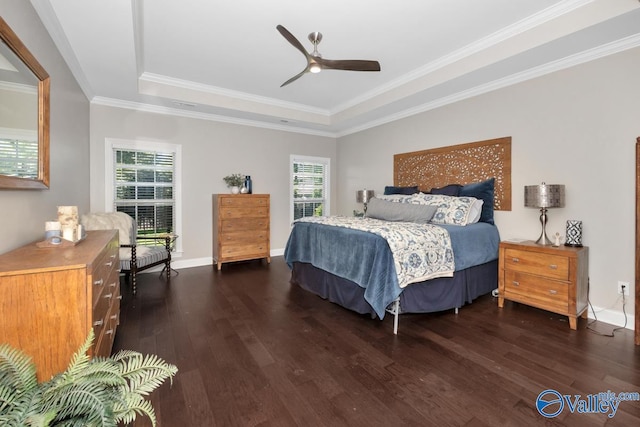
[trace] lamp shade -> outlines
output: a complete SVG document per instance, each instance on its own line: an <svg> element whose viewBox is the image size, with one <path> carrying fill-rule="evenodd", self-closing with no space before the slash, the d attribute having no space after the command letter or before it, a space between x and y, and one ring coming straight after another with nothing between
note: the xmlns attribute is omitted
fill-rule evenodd
<svg viewBox="0 0 640 427"><path fill-rule="evenodd" d="M538 185L525 186L525 191L524 195L525 201L525 207L546 208L555 208L564 207L565 203L565 185L551 184L549 185L543 182L542 184Z"/></svg>
<svg viewBox="0 0 640 427"><path fill-rule="evenodd" d="M373 190L368 190L364 189L366 190L357 190L356 193L356 201L359 203L368 203L369 200L375 196L375 194Z"/></svg>

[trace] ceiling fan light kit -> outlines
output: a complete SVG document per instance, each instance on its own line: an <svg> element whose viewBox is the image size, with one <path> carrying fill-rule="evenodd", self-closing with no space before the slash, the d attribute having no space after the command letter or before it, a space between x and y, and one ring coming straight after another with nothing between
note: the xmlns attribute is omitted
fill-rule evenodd
<svg viewBox="0 0 640 427"><path fill-rule="evenodd" d="M378 61L366 60L334 60L324 59L317 49L318 45L322 39L322 34L319 32L313 32L308 35L308 38L314 46L314 50L310 53L306 51L301 43L282 25L278 25L276 28L287 41L304 55L307 61L307 65L304 70L283 83L281 87L286 86L301 77L308 72L313 73L318 73L324 69L344 70L353 71L380 71L380 65Z"/></svg>

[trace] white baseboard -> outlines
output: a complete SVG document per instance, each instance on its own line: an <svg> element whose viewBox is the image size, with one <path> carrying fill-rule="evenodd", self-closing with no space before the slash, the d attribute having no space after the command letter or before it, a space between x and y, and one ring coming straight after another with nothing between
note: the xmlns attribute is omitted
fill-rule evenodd
<svg viewBox="0 0 640 427"><path fill-rule="evenodd" d="M209 265L213 265L213 261L212 257L202 257L204 258L183 259L179 259L173 258L171 262L171 266L176 269L185 268L189 268ZM284 255L284 248L279 249L274 249L269 252L272 257ZM147 272L154 272L162 270L162 266L157 266L159 267L149 269L142 272L140 274Z"/></svg>
<svg viewBox="0 0 640 427"><path fill-rule="evenodd" d="M627 313L626 316L627 320L625 325L625 314L621 311L614 310L610 309L605 309L600 307L594 306L593 310L589 306L588 315L588 319L595 319L597 316L597 320L616 326L622 327L625 326L626 329L634 330L635 320L635 315ZM595 317L593 312L593 311L595 311Z"/></svg>

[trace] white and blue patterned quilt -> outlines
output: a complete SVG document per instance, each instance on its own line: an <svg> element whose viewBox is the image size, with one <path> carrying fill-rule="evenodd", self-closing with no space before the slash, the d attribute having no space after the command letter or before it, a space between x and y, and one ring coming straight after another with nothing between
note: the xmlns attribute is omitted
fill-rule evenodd
<svg viewBox="0 0 640 427"><path fill-rule="evenodd" d="M397 298L408 284L438 277L452 277L455 268L453 252L448 230L435 225L385 221L369 218L341 217L313 217L295 222L285 249L285 260L292 269L294 262L309 263L332 274L345 278L364 288L364 297L374 310L380 319L384 318L386 307Z"/></svg>
<svg viewBox="0 0 640 427"><path fill-rule="evenodd" d="M449 232L445 229L432 224L407 222L392 222L370 218L335 216L317 216L303 218L295 222L305 222L335 226L373 233L382 237L386 240L392 253L399 287L403 288L410 284L439 277L452 277L455 269L454 257Z"/></svg>

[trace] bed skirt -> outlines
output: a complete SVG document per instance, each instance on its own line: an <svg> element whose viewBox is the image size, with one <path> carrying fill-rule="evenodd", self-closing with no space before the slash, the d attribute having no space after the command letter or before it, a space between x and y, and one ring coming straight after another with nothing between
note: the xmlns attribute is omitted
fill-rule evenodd
<svg viewBox="0 0 640 427"><path fill-rule="evenodd" d="M401 313L427 313L459 308L471 302L478 297L491 292L498 287L498 259L490 262L455 272L453 277L439 278L409 285L403 291L400 295L400 307ZM376 313L364 298L364 289L354 282L337 276L320 269L308 263L294 262L290 282L325 299L361 314L369 314L373 318L377 317Z"/></svg>

